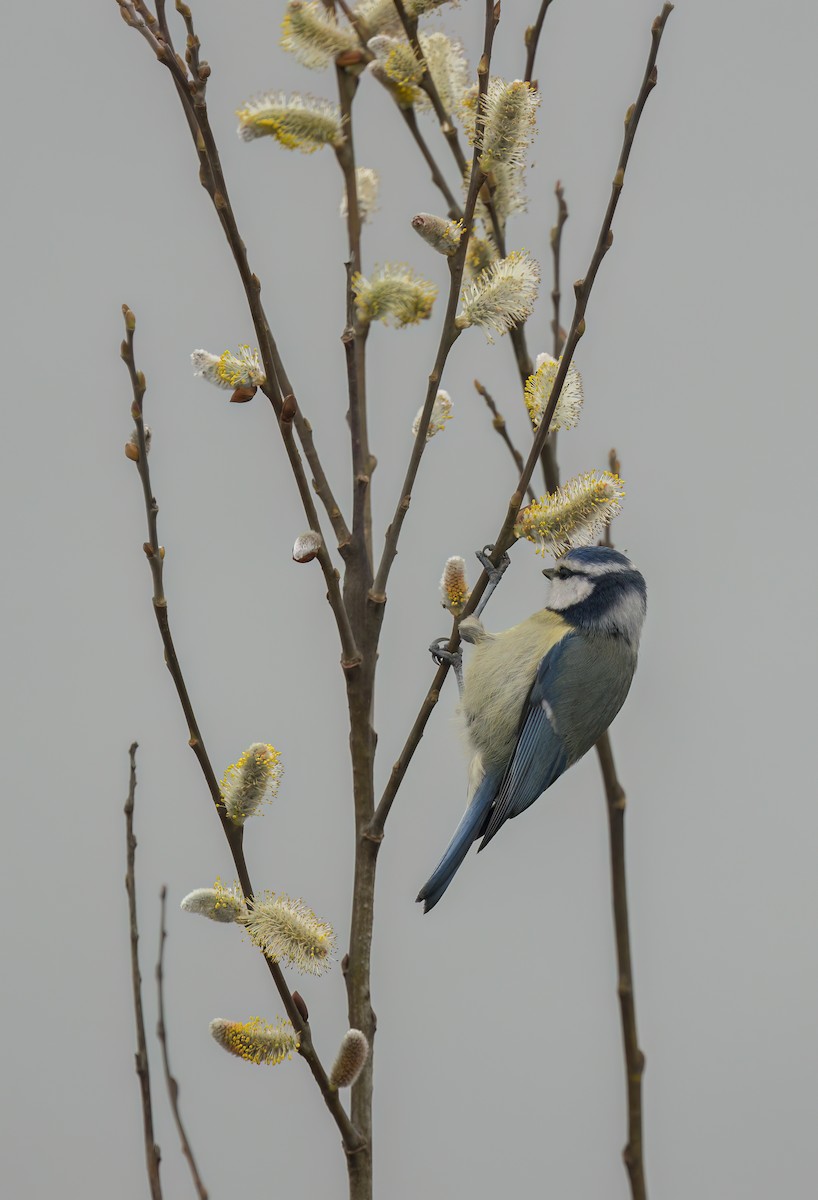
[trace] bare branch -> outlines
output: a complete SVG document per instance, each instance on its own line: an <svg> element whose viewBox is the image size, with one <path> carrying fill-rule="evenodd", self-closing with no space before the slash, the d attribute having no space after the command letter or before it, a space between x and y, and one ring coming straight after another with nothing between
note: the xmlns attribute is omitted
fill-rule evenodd
<svg viewBox="0 0 818 1200"><path fill-rule="evenodd" d="M420 86L428 96L440 125L443 134L452 152L461 175L467 171L467 161L461 146L457 130L449 114L443 105L418 37L418 19L408 16L402 0L393 0L405 32L414 52L416 59L424 71Z"/></svg>
<svg viewBox="0 0 818 1200"><path fill-rule="evenodd" d="M158 997L158 1012L157 1035L161 1048L165 1078L170 1104L179 1135L183 1154L187 1160L196 1190L201 1200L208 1200L208 1193L202 1181L181 1117L179 1106L179 1087L178 1082L171 1072L168 1053L164 1003L164 947L167 936L165 921L167 888L163 885L160 892L160 930L158 956L155 972Z"/></svg>
<svg viewBox="0 0 818 1200"><path fill-rule="evenodd" d="M646 1059L638 1044L630 944L626 878L624 817L626 805L625 793L617 777L609 736L606 731L599 740L596 747L604 783L609 823L612 893L618 972L618 993L623 1036L628 1107L628 1140L623 1152L623 1160L628 1172L633 1200L646 1200L646 1187L643 1156L642 1109L642 1081Z"/></svg>
<svg viewBox="0 0 818 1200"><path fill-rule="evenodd" d="M552 251L553 267L553 284L551 294L553 309L552 327L553 337L553 358L559 358L563 346L564 338L560 323L560 303L561 299L560 278L560 268L562 229L568 218L569 214L561 182L558 180L555 186L555 195L557 199L557 220L550 233L550 242Z"/></svg>
<svg viewBox="0 0 818 1200"><path fill-rule="evenodd" d="M372 569L372 534L371 477L376 463L369 449L366 383L366 343L368 327L358 319L352 285L353 276L361 271L361 218L359 208L353 134L352 109L358 83L355 75L338 66L336 70L344 139L336 149L336 155L343 174L347 201L346 212L350 259L347 266L346 325L342 338L346 353L349 394L349 417L354 485L352 531L354 553L365 556L370 580Z"/></svg>
<svg viewBox="0 0 818 1200"><path fill-rule="evenodd" d="M157 33L156 20L141 0L136 7L127 0L117 0L124 19L144 37L160 61L169 71L186 116L200 164L200 181L210 197L231 249L244 289L266 375L266 381L262 388L279 418L284 395L294 395L294 390L287 374L261 301L261 283L250 267L246 247L240 234L230 200L215 139L210 125L205 93L210 66L198 58L199 43L194 29L189 5L176 3L188 30L188 65L195 71L192 76L170 42ZM311 426L297 405L293 421L313 476L315 489L324 506L342 551L349 544L350 534L333 493L314 444Z"/></svg>
<svg viewBox="0 0 818 1200"><path fill-rule="evenodd" d="M130 767L129 788L124 810L126 821L126 852L127 868L125 882L128 899L133 993L137 1041L137 1051L135 1057L136 1070L139 1080L142 1104L146 1164L152 1200L162 1200L162 1191L160 1179L160 1150L154 1139L154 1134L148 1054L145 1032L138 950L139 937L137 919L135 872L135 852L137 843L134 833L133 819L136 785L136 772L135 759L138 746L135 741L129 748Z"/></svg>
<svg viewBox="0 0 818 1200"><path fill-rule="evenodd" d="M492 424L506 445L518 470L522 472L524 468L524 463L521 455L514 445L509 435L504 417L500 414L492 397L481 383L476 378L473 382L476 390L484 400L492 415ZM533 490L529 485L528 492L529 498L533 503L536 498Z"/></svg>
<svg viewBox="0 0 818 1200"><path fill-rule="evenodd" d="M525 42L527 53L524 80L528 82L532 81L535 61L541 32L545 17L552 0L541 0L540 10L533 26L529 26L525 32Z"/></svg>
<svg viewBox="0 0 818 1200"><path fill-rule="evenodd" d="M126 338L121 347L122 356L128 367L134 390L132 414L136 423L139 473L143 484L150 540L143 546L151 567L154 584L154 610L165 650L165 658L188 724L190 746L194 750L228 843L245 899L252 899L254 892L243 853L243 829L229 821L221 796L221 790L206 749L186 686L171 634L167 606L162 583L163 547L158 544L157 518L158 508L151 490L143 416L144 375L136 370L133 353L134 315L127 306L123 306L126 326ZM304 1020L295 1002L279 965L263 956L290 1019L300 1036L299 1054L305 1059L337 1124L347 1154L354 1154L361 1148L362 1139L343 1108L336 1092L330 1089L327 1074L313 1046L309 1023ZM285 442L297 456L292 437L292 417L288 397L283 401L281 421ZM336 590L339 582L333 572Z"/></svg>
<svg viewBox="0 0 818 1200"><path fill-rule="evenodd" d="M446 201L448 208L448 216L453 220L462 220L463 216L462 208L447 184L445 177L419 128L414 108L398 108L401 114L430 170L433 183L437 186Z"/></svg>

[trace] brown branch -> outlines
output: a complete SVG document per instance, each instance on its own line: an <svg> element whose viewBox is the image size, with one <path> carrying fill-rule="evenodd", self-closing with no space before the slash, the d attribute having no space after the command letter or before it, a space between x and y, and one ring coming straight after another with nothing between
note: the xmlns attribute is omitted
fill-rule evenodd
<svg viewBox="0 0 818 1200"><path fill-rule="evenodd" d="M621 464L616 451L613 447L609 452L608 461L609 470L614 474L621 475ZM611 535L611 524L607 524L605 528L601 544L612 549L613 545Z"/></svg>
<svg viewBox="0 0 818 1200"><path fill-rule="evenodd" d="M159 544L157 522L158 506L151 489L143 415L144 375L136 370L133 352L135 316L127 306L123 306L126 326L126 340L122 342L121 353L131 375L134 397L131 410L136 426L138 458L137 465L142 482L150 539L143 546L150 565L154 584L153 605L165 652L165 660L173 681L188 725L190 746L194 750L228 843L241 887L246 899L251 899L254 893L243 851L243 829L229 821L221 796L221 791L200 731L171 635L167 603L163 589L164 548ZM320 1089L326 1104L337 1124L347 1154L354 1154L361 1148L362 1139L346 1113L335 1091L330 1089L327 1074L313 1046L309 1023L303 1019L278 964L263 956L289 1018L300 1035L299 1053L306 1061ZM286 442L292 444L292 419L287 397L282 406L282 430Z"/></svg>
<svg viewBox="0 0 818 1200"><path fill-rule="evenodd" d="M208 1200L208 1193L202 1181L181 1117L179 1106L179 1087L178 1082L171 1072L168 1053L164 1003L164 947L167 936L165 922L167 888L163 885L160 892L160 930L158 956L155 972L157 985L158 1003L157 1037L160 1043L163 1062L164 1074L171 1108L180 1139L182 1152L188 1163L196 1190L201 1200Z"/></svg>
<svg viewBox="0 0 818 1200"><path fill-rule="evenodd" d="M612 892L618 972L618 993L623 1037L628 1105L628 1140L623 1151L623 1160L628 1172L633 1200L647 1200L643 1153L642 1106L642 1081L646 1059L638 1044L630 944L626 876L624 819L626 804L626 796L617 776L608 733L604 732L596 747L604 784L609 824Z"/></svg>
<svg viewBox="0 0 818 1200"><path fill-rule="evenodd" d="M143 36L160 61L169 71L186 116L200 164L200 181L210 197L224 231L241 279L253 323L266 376L262 389L279 417L283 397L294 393L261 301L261 283L250 267L245 244L240 234L230 200L209 118L205 95L210 66L198 58L199 42L194 30L190 8L177 0L177 7L185 22L188 34L187 64L195 71L190 75L185 63L174 50L172 42L157 29L157 22L143 1L117 0L123 19ZM313 476L314 487L325 508L342 552L350 540L349 532L316 450L310 424L296 404L294 424Z"/></svg>
<svg viewBox="0 0 818 1200"><path fill-rule="evenodd" d="M346 353L349 400L348 416L350 429L352 456L352 472L354 481L352 529L354 553L365 556L371 578L372 564L372 533L371 476L376 464L369 448L366 383L366 348L367 326L358 319L352 284L354 276L361 271L361 218L359 209L353 136L352 107L358 84L357 77L338 65L336 70L344 139L336 149L336 155L343 174L347 201L346 214L350 258L347 267L346 306L346 325L342 338Z"/></svg>
<svg viewBox="0 0 818 1200"><path fill-rule="evenodd" d="M478 164L480 136L483 118L481 101L486 92L494 33L500 17L499 7L486 0L487 10L483 53L478 68L477 134L468 193L464 216L464 232L456 253L448 260L451 274L449 293L435 362L429 377L428 389L399 500L386 534L385 543L371 595L373 602L383 605L385 599L388 576L396 554L401 528L410 504L412 491L426 443L426 436L434 404L448 355L460 332L455 323L456 313L464 271L471 227L479 191L485 177Z"/></svg>
<svg viewBox="0 0 818 1200"><path fill-rule="evenodd" d="M463 216L462 208L447 184L445 177L419 128L415 111L413 107L405 108L398 107L400 112L430 170L433 183L437 186L446 201L448 208L448 216L453 220L462 220Z"/></svg>
<svg viewBox="0 0 818 1200"><path fill-rule="evenodd" d="M514 541L513 527L545 439L576 346L585 330L584 315L598 269L605 254L612 243L612 221L623 186L626 166L644 105L657 80L656 59L664 27L674 5L666 3L651 27L652 41L642 85L636 102L628 112L624 141L608 204L597 243L586 278L575 284L576 301L574 315L552 391L526 463L508 505L506 517L494 542L493 562L498 563L503 553ZM382 837L385 822L403 778L423 734L426 723L437 702L449 665L445 661L437 670L414 724L393 768L370 825L371 836ZM484 570L477 581L463 615L473 612L487 587L488 577ZM459 648L460 637L455 624L447 649L452 654Z"/></svg>
<svg viewBox="0 0 818 1200"><path fill-rule="evenodd" d="M642 1111L642 1080L646 1059L638 1044L628 913L625 850L625 820L626 797L617 775L609 734L606 730L596 745L605 790L609 829L613 913L618 969L618 994L622 1027L628 1111L628 1139L623 1152L623 1159L629 1175L633 1200L647 1200L643 1156ZM615 449L611 449L609 456L609 469L616 474L620 473L621 465ZM607 525L602 544L612 547L611 526Z"/></svg>
<svg viewBox="0 0 818 1200"><path fill-rule="evenodd" d="M417 35L417 20L407 16L402 0L393 0L418 61L424 68L424 86L430 96L443 133L452 151L462 177L469 170L449 115L435 100L436 92L425 86L427 80L433 84ZM464 219L447 186L443 174L418 129L414 110L401 110L417 144L432 172L432 178L446 199L449 206L449 215L454 219ZM506 257L505 232L494 202L491 182L482 173L478 190L488 193L483 199L491 225L493 238L500 257ZM534 369L527 345L524 322L510 329L510 338L522 387ZM554 490L558 485L553 446L553 439L549 438L543 448L541 455L546 484L549 490ZM479 145L479 128L482 124L480 117L481 102L478 96L477 106L478 124L475 140ZM476 165L478 155L475 151L473 170ZM406 111L413 113L410 121ZM466 227L471 229L471 218Z"/></svg>
<svg viewBox="0 0 818 1200"><path fill-rule="evenodd" d="M532 82L535 60L540 36L545 17L552 0L541 0L540 10L533 26L527 27L524 37L527 53L524 80L528 82Z"/></svg>
<svg viewBox="0 0 818 1200"><path fill-rule="evenodd" d="M492 415L492 425L505 443L519 472L523 472L524 464L521 454L514 445L509 435L504 417L500 414L492 397L481 383L476 379L472 382L477 392L484 400ZM533 502L537 499L533 490L529 485L528 491L529 499Z"/></svg>
<svg viewBox="0 0 818 1200"><path fill-rule="evenodd" d="M560 278L560 268L562 229L568 218L569 214L561 182L558 180L555 186L555 195L557 199L557 220L550 233L550 243L552 252L553 268L553 283L551 294L553 309L552 327L553 337L553 358L559 358L563 344L563 333L560 323L560 303L561 299Z"/></svg>
<svg viewBox="0 0 818 1200"><path fill-rule="evenodd" d="M149 1063L145 1031L138 952L139 936L137 918L135 872L135 853L137 842L134 833L133 819L136 785L136 772L135 761L137 746L135 741L129 748L130 767L129 788L124 810L126 821L126 856L127 866L125 882L128 899L132 979L137 1041L135 1064L140 1086L142 1108L146 1164L152 1200L162 1200L162 1191L160 1179L160 1150L154 1139Z"/></svg>
<svg viewBox="0 0 818 1200"><path fill-rule="evenodd" d="M418 18L408 16L402 0L392 0L396 9L415 56L423 71L423 76L419 86L426 92L440 125L441 130L451 150L462 177L467 169L467 161L461 146L457 130L449 114L442 103L441 99L418 37Z"/></svg>

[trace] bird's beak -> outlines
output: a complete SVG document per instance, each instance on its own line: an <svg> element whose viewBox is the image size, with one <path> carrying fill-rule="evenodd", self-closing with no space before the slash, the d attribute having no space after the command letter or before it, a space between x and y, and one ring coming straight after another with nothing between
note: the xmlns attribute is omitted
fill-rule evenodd
<svg viewBox="0 0 818 1200"><path fill-rule="evenodd" d="M546 568L542 570L542 573L549 581L553 580L556 573L556 568Z"/></svg>

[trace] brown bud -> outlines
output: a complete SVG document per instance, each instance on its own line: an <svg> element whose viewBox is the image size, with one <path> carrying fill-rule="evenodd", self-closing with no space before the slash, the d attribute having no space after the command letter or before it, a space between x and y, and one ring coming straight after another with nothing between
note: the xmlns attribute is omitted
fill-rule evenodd
<svg viewBox="0 0 818 1200"><path fill-rule="evenodd" d="M230 400L231 403L247 403L254 397L257 391L257 387L243 385L236 388L232 394Z"/></svg>
<svg viewBox="0 0 818 1200"><path fill-rule="evenodd" d="M363 53L360 49L349 49L337 55L335 61L337 66L343 68L357 65L365 61Z"/></svg>
<svg viewBox="0 0 818 1200"><path fill-rule="evenodd" d="M126 304L122 304L122 309L126 330L129 332L134 332L136 325L136 319L134 314Z"/></svg>
<svg viewBox="0 0 818 1200"><path fill-rule="evenodd" d="M124 450L126 457L133 462L138 462L140 457L138 446L130 441L125 444Z"/></svg>
<svg viewBox="0 0 818 1200"><path fill-rule="evenodd" d="M297 411L297 404L295 398L292 394L288 394L283 401L280 420L284 423L291 423Z"/></svg>
<svg viewBox="0 0 818 1200"><path fill-rule="evenodd" d="M298 991L293 991L292 996L293 1002L300 1015L305 1022L309 1022L309 1013L308 1008L302 996Z"/></svg>

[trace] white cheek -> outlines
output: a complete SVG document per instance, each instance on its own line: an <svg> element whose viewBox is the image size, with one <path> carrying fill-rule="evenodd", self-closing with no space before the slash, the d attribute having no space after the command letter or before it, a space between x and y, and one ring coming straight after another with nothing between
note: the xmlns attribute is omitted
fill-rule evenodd
<svg viewBox="0 0 818 1200"><path fill-rule="evenodd" d="M565 579L556 578L552 581L547 604L548 609L560 611L581 602L591 595L594 585L589 579L579 575L574 575Z"/></svg>

